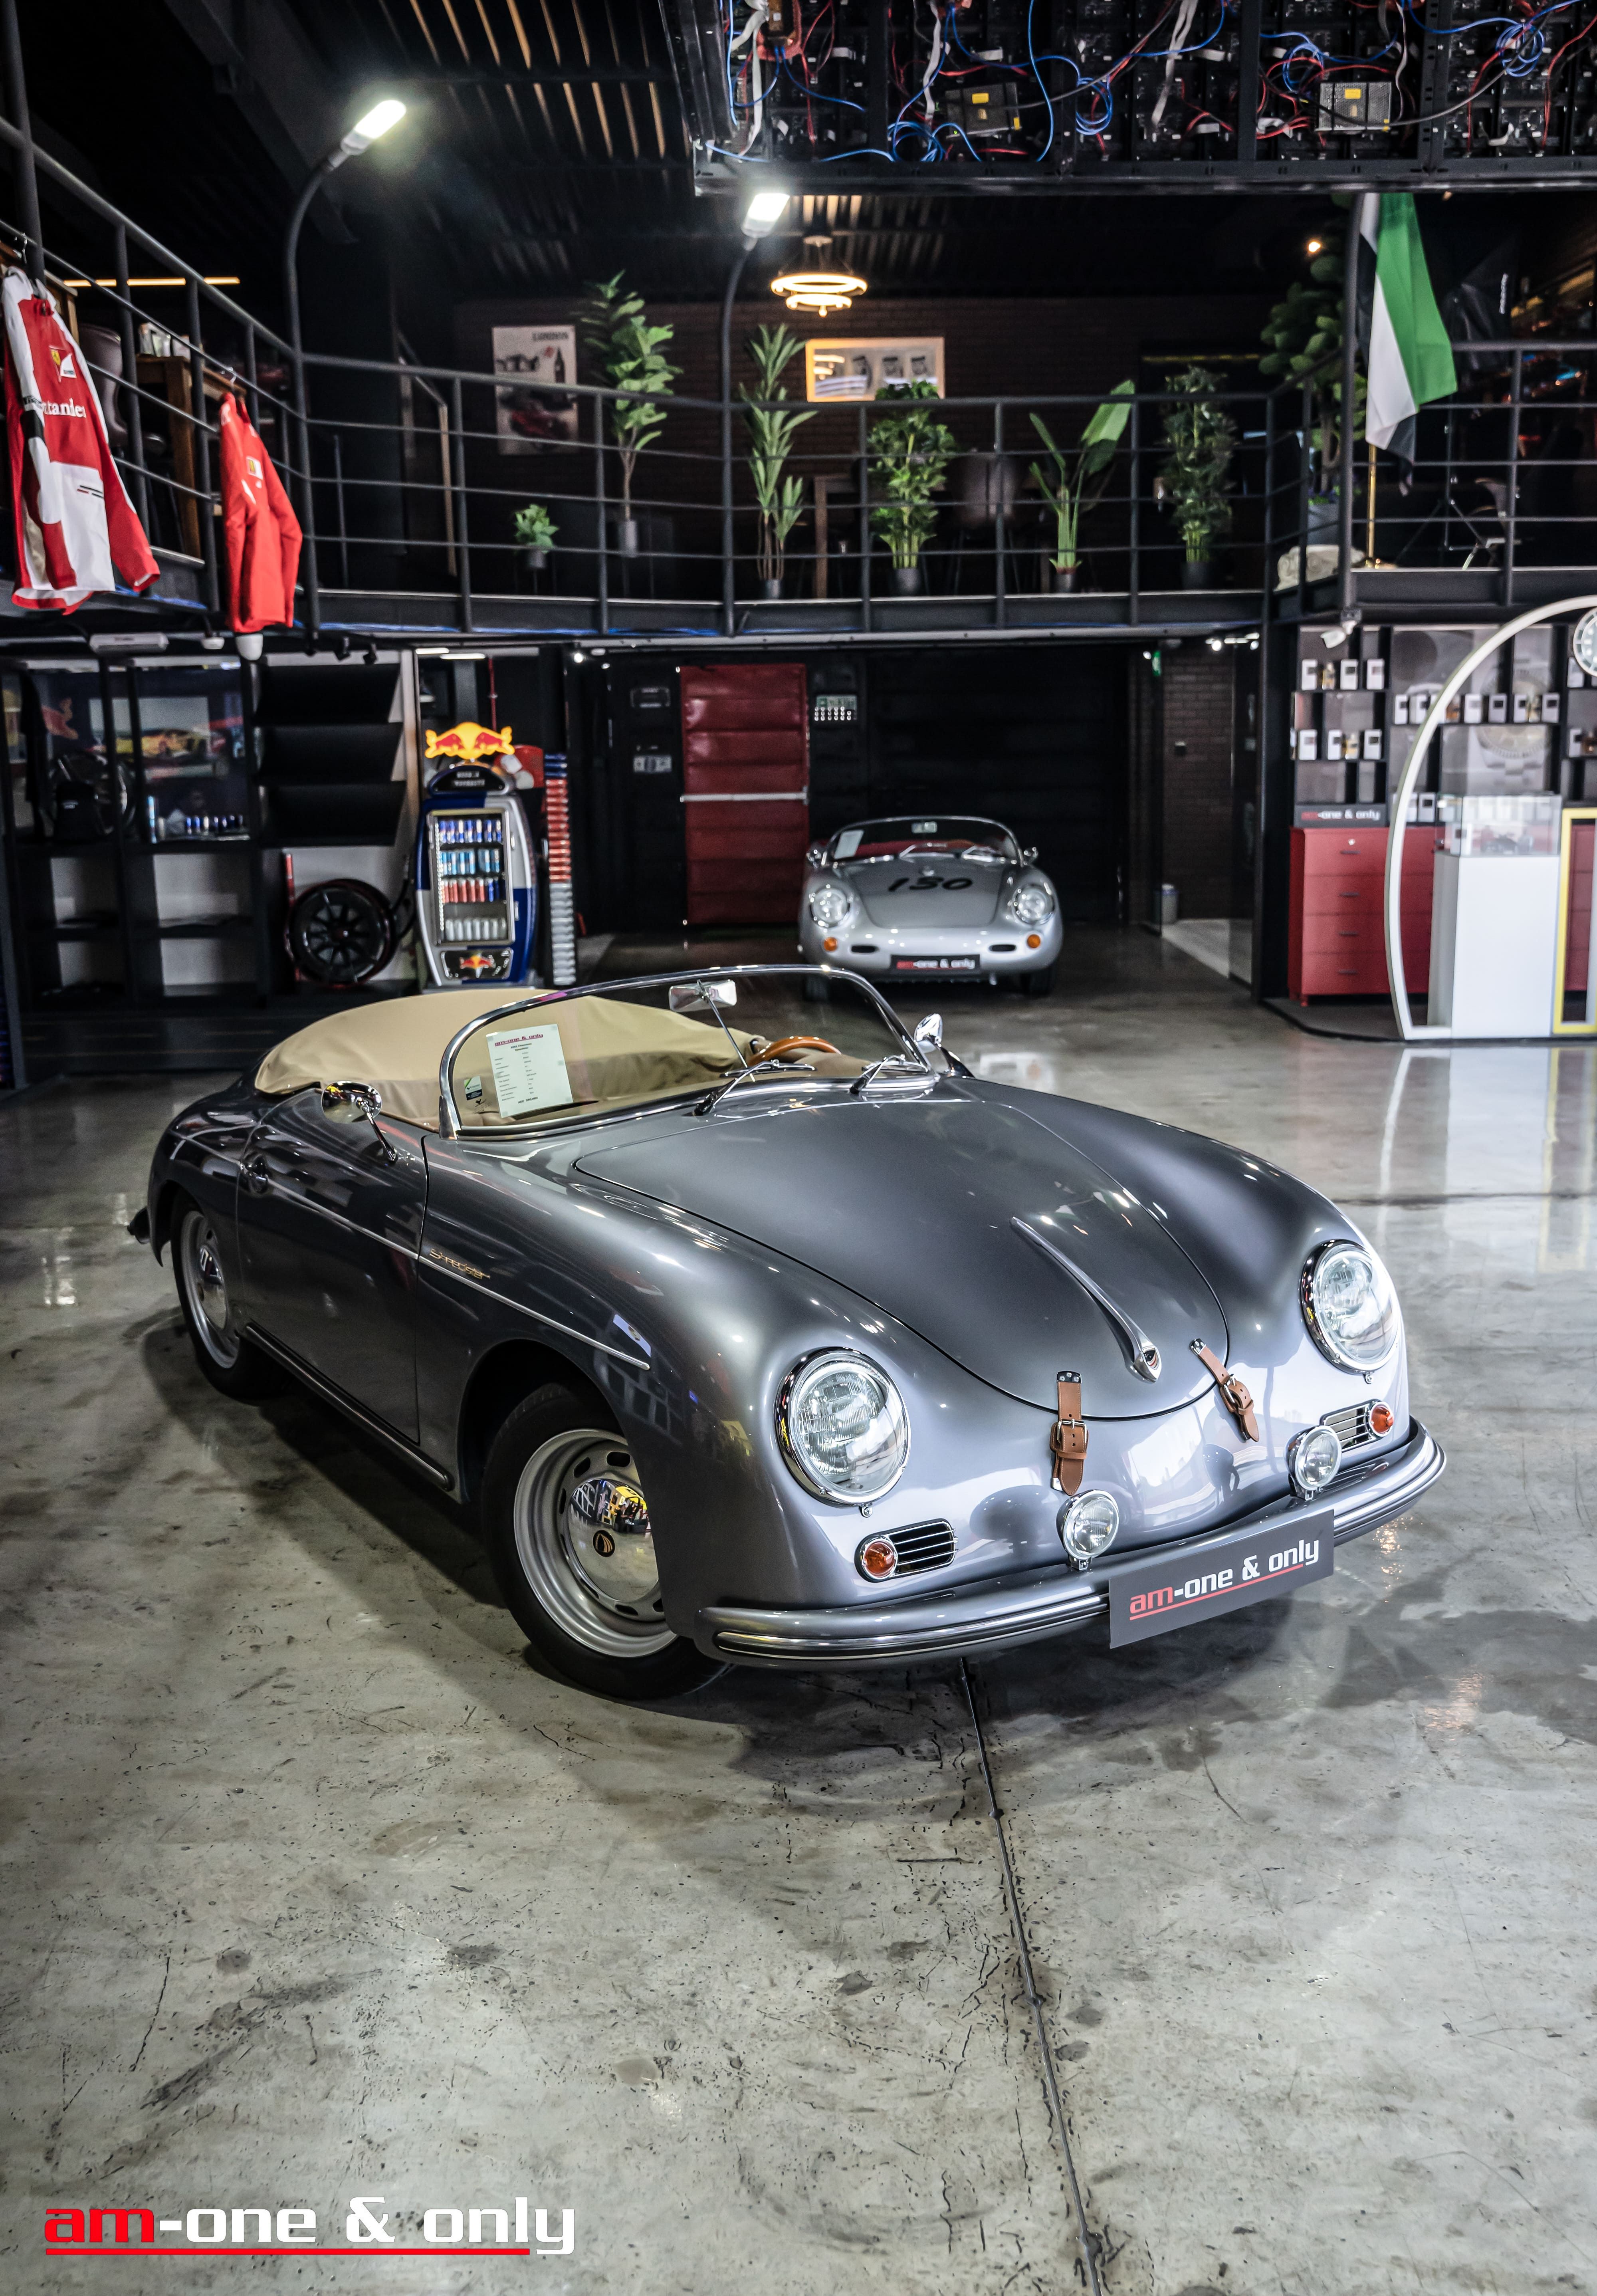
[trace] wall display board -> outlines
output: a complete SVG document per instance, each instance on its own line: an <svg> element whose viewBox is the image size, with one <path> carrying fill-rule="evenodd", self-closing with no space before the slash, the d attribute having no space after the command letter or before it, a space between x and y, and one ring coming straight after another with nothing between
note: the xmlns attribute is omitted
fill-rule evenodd
<svg viewBox="0 0 1597 2296"><path fill-rule="evenodd" d="M813 402L872 399L881 390L929 380L944 395L944 338L817 339L805 342L806 398Z"/></svg>
<svg viewBox="0 0 1597 2296"><path fill-rule="evenodd" d="M502 325L492 328L493 373L513 379L495 389L495 424L500 455L528 455L551 446L575 443L578 435L578 401L562 387L577 381L576 327L563 326Z"/></svg>

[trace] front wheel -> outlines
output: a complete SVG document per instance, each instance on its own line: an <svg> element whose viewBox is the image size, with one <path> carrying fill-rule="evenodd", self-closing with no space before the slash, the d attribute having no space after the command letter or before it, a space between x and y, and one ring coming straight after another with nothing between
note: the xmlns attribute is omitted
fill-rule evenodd
<svg viewBox="0 0 1597 2296"><path fill-rule="evenodd" d="M536 1390L510 1414L491 1446L483 1482L483 1523L504 1601L535 1648L571 1681L619 1700L664 1699L693 1689L725 1669L666 1625L648 1507L629 1444L611 1425L599 1400L552 1383Z"/></svg>
<svg viewBox="0 0 1597 2296"><path fill-rule="evenodd" d="M235 1400L254 1400L277 1392L286 1384L286 1375L266 1354L242 1335L237 1323L217 1221L190 1199L181 1199L172 1230L174 1271L183 1315L201 1370L214 1387Z"/></svg>
<svg viewBox="0 0 1597 2296"><path fill-rule="evenodd" d="M1052 993L1054 979L1054 966L1050 966L1028 972L1021 976L1022 993L1028 998L1044 998Z"/></svg>

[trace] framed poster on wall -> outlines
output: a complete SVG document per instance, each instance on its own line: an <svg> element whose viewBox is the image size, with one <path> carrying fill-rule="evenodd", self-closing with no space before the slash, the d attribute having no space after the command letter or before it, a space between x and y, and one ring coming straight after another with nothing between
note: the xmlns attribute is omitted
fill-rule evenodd
<svg viewBox="0 0 1597 2296"><path fill-rule="evenodd" d="M943 396L943 338L815 340L805 344L806 399L814 402L875 398L879 391L929 380Z"/></svg>
<svg viewBox="0 0 1597 2296"><path fill-rule="evenodd" d="M491 332L494 373L508 379L495 390L498 452L503 455L529 455L547 446L575 443L578 436L578 401L562 387L577 381L576 331L573 325L553 326L495 326Z"/></svg>

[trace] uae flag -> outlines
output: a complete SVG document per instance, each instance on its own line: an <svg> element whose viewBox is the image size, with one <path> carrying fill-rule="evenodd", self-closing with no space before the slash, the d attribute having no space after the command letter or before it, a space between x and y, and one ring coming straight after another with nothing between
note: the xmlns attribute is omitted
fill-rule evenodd
<svg viewBox="0 0 1597 2296"><path fill-rule="evenodd" d="M1413 194L1365 195L1360 222L1360 330L1367 357L1366 439L1412 463L1414 458L1414 416L1421 405L1451 395L1457 387L1453 349L1430 283Z"/></svg>

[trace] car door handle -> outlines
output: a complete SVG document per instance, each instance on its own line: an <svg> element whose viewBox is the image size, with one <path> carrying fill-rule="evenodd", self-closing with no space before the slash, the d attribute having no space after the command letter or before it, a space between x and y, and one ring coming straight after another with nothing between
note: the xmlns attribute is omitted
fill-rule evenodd
<svg viewBox="0 0 1597 2296"><path fill-rule="evenodd" d="M258 1152L247 1158L242 1167L245 1184L251 1193L260 1194L266 1193L272 1185L268 1160L263 1153Z"/></svg>

